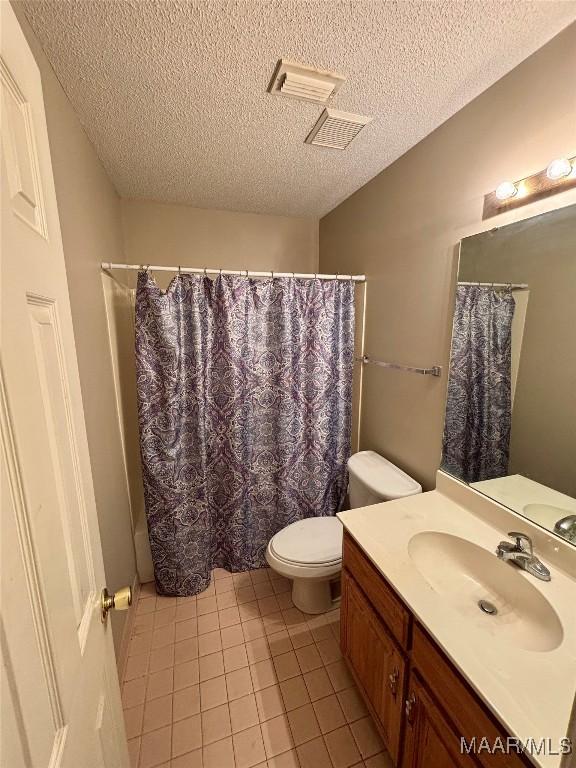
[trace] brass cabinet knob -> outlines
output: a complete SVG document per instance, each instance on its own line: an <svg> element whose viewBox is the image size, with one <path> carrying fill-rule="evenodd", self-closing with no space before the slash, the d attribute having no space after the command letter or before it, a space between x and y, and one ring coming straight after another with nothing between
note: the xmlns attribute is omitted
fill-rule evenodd
<svg viewBox="0 0 576 768"><path fill-rule="evenodd" d="M389 674L388 678L388 682L389 688L393 696L396 697L398 685L399 675L399 670L396 666L393 671L393 672Z"/></svg>
<svg viewBox="0 0 576 768"><path fill-rule="evenodd" d="M104 624L106 621L109 610L113 608L117 610L127 610L132 603L132 588L129 586L122 588L110 596L106 587L102 590L101 597L101 619Z"/></svg>
<svg viewBox="0 0 576 768"><path fill-rule="evenodd" d="M417 704L417 699L415 693L411 692L408 698L405 702L405 712L407 720L410 724L414 721L416 704Z"/></svg>

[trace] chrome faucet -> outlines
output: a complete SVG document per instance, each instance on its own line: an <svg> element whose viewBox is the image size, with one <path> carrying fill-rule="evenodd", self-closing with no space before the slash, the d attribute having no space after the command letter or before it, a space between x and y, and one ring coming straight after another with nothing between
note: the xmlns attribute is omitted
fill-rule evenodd
<svg viewBox="0 0 576 768"><path fill-rule="evenodd" d="M554 526L554 532L567 540L576 542L576 514L571 514L557 521Z"/></svg>
<svg viewBox="0 0 576 768"><path fill-rule="evenodd" d="M507 541L501 541L496 548L496 553L498 557L504 561L512 563L539 579L545 581L551 581L551 575L549 569L534 555L532 541L528 535L518 532L509 532L508 535L515 539L515 543Z"/></svg>

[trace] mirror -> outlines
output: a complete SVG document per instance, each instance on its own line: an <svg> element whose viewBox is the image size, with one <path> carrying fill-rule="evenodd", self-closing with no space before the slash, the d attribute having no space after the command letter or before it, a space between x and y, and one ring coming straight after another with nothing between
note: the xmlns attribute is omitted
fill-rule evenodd
<svg viewBox="0 0 576 768"><path fill-rule="evenodd" d="M576 546L576 204L461 240L441 469L468 483L471 487L509 507Z"/></svg>

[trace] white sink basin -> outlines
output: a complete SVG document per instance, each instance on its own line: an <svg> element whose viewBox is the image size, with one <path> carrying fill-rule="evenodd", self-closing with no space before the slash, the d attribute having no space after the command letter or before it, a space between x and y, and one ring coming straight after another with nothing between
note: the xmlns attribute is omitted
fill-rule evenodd
<svg viewBox="0 0 576 768"><path fill-rule="evenodd" d="M556 522L561 519L569 515L574 513L567 509L551 505L540 503L531 503L523 506L523 513L530 519L549 530L553 530Z"/></svg>
<svg viewBox="0 0 576 768"><path fill-rule="evenodd" d="M559 646L563 638L563 628L554 608L537 588L530 583L531 576L522 574L515 566L499 560L495 554L471 542L457 536L440 532L426 531L414 535L409 541L408 551L415 566L433 590L469 622L495 639L526 650L543 652L552 650ZM479 606L479 601L487 601L496 609L496 613L487 614Z"/></svg>

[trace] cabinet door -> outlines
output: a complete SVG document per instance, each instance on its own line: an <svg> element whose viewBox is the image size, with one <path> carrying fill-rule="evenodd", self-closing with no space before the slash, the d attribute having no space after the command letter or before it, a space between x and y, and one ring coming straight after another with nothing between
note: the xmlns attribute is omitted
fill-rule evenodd
<svg viewBox="0 0 576 768"><path fill-rule="evenodd" d="M345 569L342 576L343 603L342 630L342 641L343 651L354 673L358 684L374 715L378 719L382 736L393 760L396 765L399 757L402 708L405 674L405 661L382 623L376 615L363 593Z"/></svg>
<svg viewBox="0 0 576 768"><path fill-rule="evenodd" d="M421 680L425 682L427 689L437 696L439 702L446 712L457 734L466 738L469 744L474 738L479 742L484 738L490 743L495 744L499 739L505 741L507 736L501 727L487 711L482 703L452 666L445 656L418 623L414 624L411 661ZM498 752L481 751L474 755L474 761L484 768L520 768L532 764L529 760L516 753L505 754Z"/></svg>
<svg viewBox="0 0 576 768"><path fill-rule="evenodd" d="M460 738L430 697L417 675L411 672L408 688L408 693L405 704L405 732L402 768L472 768L476 768L477 764L471 757L460 752Z"/></svg>

